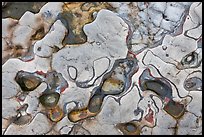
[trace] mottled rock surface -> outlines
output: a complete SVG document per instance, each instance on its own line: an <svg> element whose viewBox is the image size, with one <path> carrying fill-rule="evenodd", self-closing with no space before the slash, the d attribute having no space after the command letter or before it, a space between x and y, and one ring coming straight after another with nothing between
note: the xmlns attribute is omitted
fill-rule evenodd
<svg viewBox="0 0 204 137"><path fill-rule="evenodd" d="M202 135L202 10L202 2L197 2L83 2L32 2L28 3L8 2L2 2L2 135L119 135Z"/></svg>

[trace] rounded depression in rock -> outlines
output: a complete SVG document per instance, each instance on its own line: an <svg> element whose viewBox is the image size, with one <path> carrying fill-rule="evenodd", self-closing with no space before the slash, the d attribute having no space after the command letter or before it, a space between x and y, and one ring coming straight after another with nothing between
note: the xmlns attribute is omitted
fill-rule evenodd
<svg viewBox="0 0 204 137"><path fill-rule="evenodd" d="M43 93L39 98L40 102L44 107L49 108L54 108L57 104L59 100L60 96L60 94L56 92L48 92L50 91L46 92L47 91L43 92Z"/></svg>

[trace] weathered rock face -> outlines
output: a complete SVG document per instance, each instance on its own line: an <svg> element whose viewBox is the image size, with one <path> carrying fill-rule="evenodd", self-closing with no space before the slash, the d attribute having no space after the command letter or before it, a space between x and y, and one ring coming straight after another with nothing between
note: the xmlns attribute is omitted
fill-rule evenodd
<svg viewBox="0 0 204 137"><path fill-rule="evenodd" d="M175 135L202 134L202 27L202 2L92 2L88 3L84 2L26 3L22 10L19 3L2 2L3 13L2 24L2 134L7 135L19 134L38 135L102 135L106 134L117 135L125 134L130 135L155 135L170 134Z"/></svg>
<svg viewBox="0 0 204 137"><path fill-rule="evenodd" d="M133 48L131 49L136 53L140 52L146 48L153 48L161 44L165 35L167 34L176 35L182 33L182 29L183 23L188 13L191 4L190 2L186 3L178 2L179 3L169 2L131 2L133 3L127 2L121 3L109 2L109 4L113 6L121 17L127 21L131 27L132 31L132 36L130 39L129 46Z"/></svg>
<svg viewBox="0 0 204 137"><path fill-rule="evenodd" d="M125 58L127 54L126 38L128 34L128 27L126 23L114 13L110 11L106 10L101 10L98 14L96 19L91 23L84 26L84 31L87 36L87 42L83 44L79 45L69 45L64 47L64 48L53 55L52 68L61 73L68 79L67 74L67 66L71 66L76 69L77 75L76 79L76 83L81 83L86 84L90 81L96 77L95 74L95 70L101 69L101 74L109 68L107 67L112 67L115 60L121 58ZM108 65L101 66L98 68L97 64L93 64L97 61L104 60L103 63ZM112 22L114 24L112 27Z"/></svg>
<svg viewBox="0 0 204 137"><path fill-rule="evenodd" d="M5 28L2 32L2 50L3 54L2 59L2 64L3 64L10 58L14 57L14 58L18 57L24 61L26 61L30 60L34 58L33 50L33 46L36 42L38 40L43 38L49 30L51 26L55 21L56 20L56 16L60 13L62 9L61 10L62 3L57 3L56 2L54 10L52 6L55 3L48 3L40 9L39 13L35 14L27 10L19 20L11 19L13 18L8 18L2 19L2 28ZM47 7L50 7L50 10L47 10ZM53 39L53 36L51 36L51 39Z"/></svg>

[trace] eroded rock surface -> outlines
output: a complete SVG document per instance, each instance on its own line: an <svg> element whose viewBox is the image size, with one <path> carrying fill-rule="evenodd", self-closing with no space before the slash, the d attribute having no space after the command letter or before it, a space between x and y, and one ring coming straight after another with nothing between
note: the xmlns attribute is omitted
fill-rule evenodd
<svg viewBox="0 0 204 137"><path fill-rule="evenodd" d="M202 2L196 2L82 2L70 2L26 3L23 9L19 3L2 2L3 13L2 24L2 135L9 135L93 135L164 135L202 135L202 12Z"/></svg>

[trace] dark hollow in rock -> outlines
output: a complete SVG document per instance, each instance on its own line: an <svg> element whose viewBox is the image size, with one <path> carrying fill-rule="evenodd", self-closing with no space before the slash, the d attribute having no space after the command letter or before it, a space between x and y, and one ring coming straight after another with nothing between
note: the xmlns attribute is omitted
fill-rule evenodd
<svg viewBox="0 0 204 137"><path fill-rule="evenodd" d="M43 93L39 98L41 104L46 108L54 108L57 104L59 100L60 96L60 94L56 92L55 92L46 91L44 92Z"/></svg>
<svg viewBox="0 0 204 137"><path fill-rule="evenodd" d="M187 91L191 91L195 90L202 91L202 80L200 78L196 77L192 77L187 79L184 81L184 87Z"/></svg>
<svg viewBox="0 0 204 137"><path fill-rule="evenodd" d="M197 53L194 51L190 53L183 57L180 63L182 65L182 69L195 68L197 67L201 64L201 60L198 59L198 53Z"/></svg>
<svg viewBox="0 0 204 137"><path fill-rule="evenodd" d="M141 131L141 126L140 128L139 123L131 121L130 122L124 123L120 123L116 125L116 129L117 128L125 135L140 135Z"/></svg>
<svg viewBox="0 0 204 137"><path fill-rule="evenodd" d="M173 117L177 119L181 117L181 115L182 117L185 111L185 107L184 104L180 104L179 102L176 102L172 100L170 100L164 107L163 109L169 114Z"/></svg>
<svg viewBox="0 0 204 137"><path fill-rule="evenodd" d="M136 126L135 128L135 125L131 123L126 123L125 125L125 129L129 132L135 132L137 128Z"/></svg>
<svg viewBox="0 0 204 137"><path fill-rule="evenodd" d="M149 80L145 82L144 81L143 88L145 90L150 90L154 92L163 99L166 97L171 98L172 98L172 89L164 83L162 81L158 80Z"/></svg>
<svg viewBox="0 0 204 137"><path fill-rule="evenodd" d="M104 95L100 94L94 94L89 101L88 108L89 111L93 113L96 113L100 111L103 101L104 97Z"/></svg>
<svg viewBox="0 0 204 137"><path fill-rule="evenodd" d="M31 73L20 71L19 71L16 76L15 79L15 80L19 85L23 91L32 91L34 90L40 85L42 81L41 82L41 78L38 77Z"/></svg>

